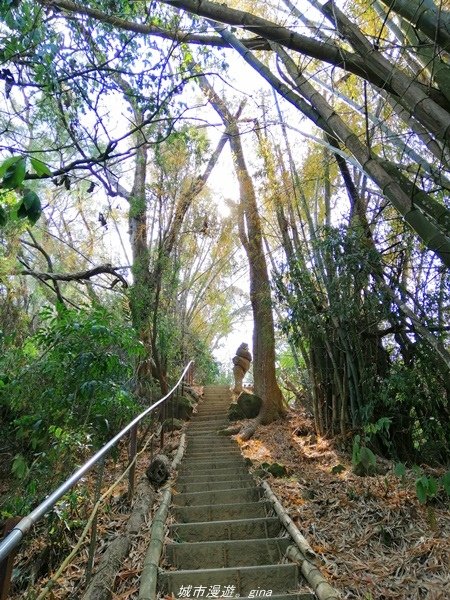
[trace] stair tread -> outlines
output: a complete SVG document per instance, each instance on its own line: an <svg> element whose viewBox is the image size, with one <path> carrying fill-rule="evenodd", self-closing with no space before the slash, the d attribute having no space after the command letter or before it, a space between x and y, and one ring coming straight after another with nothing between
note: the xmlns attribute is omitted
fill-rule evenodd
<svg viewBox="0 0 450 600"><path fill-rule="evenodd" d="M207 597L228 597L237 600L247 600L267 596L277 600L316 600L316 596L305 585L298 564L284 561L286 549L292 542L280 520L274 513L272 504L264 497L263 490L249 473L248 466L235 440L217 433L229 424L227 416L232 397L229 386L205 386L204 393L188 426L186 434L187 448L177 474L171 510L172 521L168 527L168 538L165 548L164 568L158 568L158 582L161 595L168 594L178 598L187 596L181 593L181 589L205 587L205 598L208 588L221 589L221 594ZM229 595L223 594L224 589L233 592Z"/></svg>
<svg viewBox="0 0 450 600"><path fill-rule="evenodd" d="M281 593L294 592L298 589L299 570L296 564L282 564L255 566L230 567L198 570L187 570L165 571L160 573L162 587L170 593L176 593L183 586L189 585L200 586L226 586L232 588L242 597L248 597L252 590L263 589Z"/></svg>

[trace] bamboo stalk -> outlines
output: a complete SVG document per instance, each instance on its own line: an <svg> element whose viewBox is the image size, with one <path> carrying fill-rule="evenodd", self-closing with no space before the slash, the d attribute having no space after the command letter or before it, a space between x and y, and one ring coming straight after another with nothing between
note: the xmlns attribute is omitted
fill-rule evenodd
<svg viewBox="0 0 450 600"><path fill-rule="evenodd" d="M172 462L171 467L171 468L175 470L178 466L178 465L182 458L185 450L186 444L186 437L184 433L183 433L180 438L179 446L178 447L177 452Z"/></svg>
<svg viewBox="0 0 450 600"><path fill-rule="evenodd" d="M300 532L273 492L268 483L264 481L261 485L265 491L265 494L267 498L272 504L280 520L291 536L303 558L303 560L308 560L316 564L319 560L317 555L310 546L307 540Z"/></svg>
<svg viewBox="0 0 450 600"><path fill-rule="evenodd" d="M165 489L162 500L153 520L151 531L150 541L144 561L140 579L139 600L155 600L158 574L158 568L164 544L164 536L165 524L170 506L172 495L170 486ZM171 464L172 469L176 469L182 459L186 447L185 434L183 433L181 437L177 452Z"/></svg>
<svg viewBox="0 0 450 600"><path fill-rule="evenodd" d="M297 548L293 546L289 546L286 551L286 555L290 560L299 564L301 572L313 590L319 600L338 600L341 598L341 594L329 584L318 568L309 562Z"/></svg>
<svg viewBox="0 0 450 600"><path fill-rule="evenodd" d="M155 600L157 583L158 569L159 564L164 542L164 531L165 523L169 509L172 495L170 486L164 492L163 498L156 514L153 520L152 526L150 543L144 560L142 573L140 579L139 600Z"/></svg>

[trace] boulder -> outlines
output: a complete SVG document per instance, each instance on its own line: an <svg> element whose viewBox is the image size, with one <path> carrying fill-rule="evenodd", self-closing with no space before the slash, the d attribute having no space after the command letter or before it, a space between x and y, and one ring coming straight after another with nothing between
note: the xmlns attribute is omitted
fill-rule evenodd
<svg viewBox="0 0 450 600"><path fill-rule="evenodd" d="M171 471L171 465L170 461L167 456L161 454L154 457L149 465L146 470L146 475L151 484L156 488L166 482L170 475Z"/></svg>
<svg viewBox="0 0 450 600"><path fill-rule="evenodd" d="M192 416L193 410L196 403L194 399L187 396L175 396L172 401L173 403L173 416L178 419L184 420L188 420ZM169 410L170 412L170 405Z"/></svg>
<svg viewBox="0 0 450 600"><path fill-rule="evenodd" d="M236 401L230 405L228 412L228 417L230 421L234 421L243 419L254 418L258 415L262 404L261 398L253 394L243 392Z"/></svg>
<svg viewBox="0 0 450 600"><path fill-rule="evenodd" d="M181 430L184 424L185 423L181 420L175 418L173 419L168 419L164 421L163 426L163 430L166 432L178 430Z"/></svg>

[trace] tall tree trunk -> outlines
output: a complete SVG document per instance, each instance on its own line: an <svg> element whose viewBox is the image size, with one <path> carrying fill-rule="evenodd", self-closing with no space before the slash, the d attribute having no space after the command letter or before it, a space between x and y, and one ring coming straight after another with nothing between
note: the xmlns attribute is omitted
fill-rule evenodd
<svg viewBox="0 0 450 600"><path fill-rule="evenodd" d="M284 410L283 396L277 381L275 366L275 340L270 283L266 259L264 254L262 230L254 186L246 165L236 116L235 118L215 92L205 77L200 76L199 85L226 126L234 161L235 170L239 185L240 199L238 221L239 235L248 259L250 282L250 297L254 321L253 340L253 357L254 391L262 400L261 410L256 420L240 432L243 440L251 438L259 424L268 424L283 414Z"/></svg>
<svg viewBox="0 0 450 600"><path fill-rule="evenodd" d="M275 368L275 347L274 326L270 285L267 265L264 253L261 226L254 187L245 162L242 146L237 125L233 123L229 128L230 134L230 143L234 159L236 174L239 182L240 198L239 234L248 258L250 277L250 294L254 323L253 339L254 383L255 394L263 399L262 407L256 423L242 432L242 437L248 439L254 432L254 427L257 423L266 424L271 422L280 416L283 412L283 397L277 382Z"/></svg>

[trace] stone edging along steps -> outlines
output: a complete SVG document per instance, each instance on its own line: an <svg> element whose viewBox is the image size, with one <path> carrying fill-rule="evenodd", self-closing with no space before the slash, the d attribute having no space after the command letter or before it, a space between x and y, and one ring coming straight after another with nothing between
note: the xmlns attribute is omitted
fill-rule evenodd
<svg viewBox="0 0 450 600"><path fill-rule="evenodd" d="M153 520L151 539L141 576L139 600L155 600L156 596L178 598L242 598L271 597L280 600L337 600L341 596L325 580L316 566L318 559L265 482L259 486L249 473L244 460L235 441L217 434L217 430L228 424L227 411L231 398L227 386L207 386L204 391L204 398L188 427L186 436L187 446L175 483L173 497L169 487L164 492L161 504ZM163 543L165 522L170 508L173 523L169 527L163 569L159 565ZM184 438L172 466L176 468L182 457Z"/></svg>

